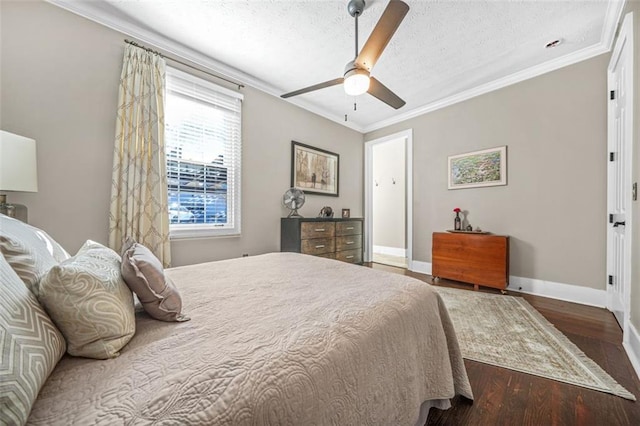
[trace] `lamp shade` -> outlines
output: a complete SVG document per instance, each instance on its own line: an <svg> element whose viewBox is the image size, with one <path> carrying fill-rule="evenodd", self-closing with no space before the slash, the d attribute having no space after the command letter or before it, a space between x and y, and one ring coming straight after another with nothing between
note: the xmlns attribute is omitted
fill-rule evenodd
<svg viewBox="0 0 640 426"><path fill-rule="evenodd" d="M37 192L37 173L36 144L35 140L0 130L0 191L10 191Z"/></svg>

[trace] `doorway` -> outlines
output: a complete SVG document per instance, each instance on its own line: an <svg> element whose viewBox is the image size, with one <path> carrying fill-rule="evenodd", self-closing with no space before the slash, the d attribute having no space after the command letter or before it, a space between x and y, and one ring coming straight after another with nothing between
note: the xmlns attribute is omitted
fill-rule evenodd
<svg viewBox="0 0 640 426"><path fill-rule="evenodd" d="M630 311L631 245L632 226L631 219L632 193L631 189L632 181L633 83L633 15L630 13L625 16L608 68L608 86L609 92L608 115L608 185L607 194L608 213L607 236L607 306L614 314L623 331L623 340L628 339L628 326Z"/></svg>
<svg viewBox="0 0 640 426"><path fill-rule="evenodd" d="M385 264L391 266L411 269L412 249L412 130L402 132L365 142L365 261Z"/></svg>

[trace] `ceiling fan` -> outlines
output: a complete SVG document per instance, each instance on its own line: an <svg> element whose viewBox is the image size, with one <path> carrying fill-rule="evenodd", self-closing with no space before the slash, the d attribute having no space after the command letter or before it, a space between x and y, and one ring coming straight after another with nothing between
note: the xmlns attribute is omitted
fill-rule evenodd
<svg viewBox="0 0 640 426"><path fill-rule="evenodd" d="M344 83L344 90L349 95L356 96L367 92L393 108L398 109L405 105L404 101L379 81L370 75L371 70L374 66L410 8L407 4L399 0L391 0L382 15L361 51L358 54L358 18L363 12L365 5L365 0L349 0L347 7L349 14L355 18L355 59L346 64L343 77L321 83L281 95L283 99Z"/></svg>

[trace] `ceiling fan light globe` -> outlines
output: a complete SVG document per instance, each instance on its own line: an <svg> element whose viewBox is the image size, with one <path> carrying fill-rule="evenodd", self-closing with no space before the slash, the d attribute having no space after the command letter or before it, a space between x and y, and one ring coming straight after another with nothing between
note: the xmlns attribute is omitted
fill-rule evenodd
<svg viewBox="0 0 640 426"><path fill-rule="evenodd" d="M345 75L344 85L344 89L347 95L353 96L357 96L365 93L369 90L370 80L368 73L363 70L353 70Z"/></svg>

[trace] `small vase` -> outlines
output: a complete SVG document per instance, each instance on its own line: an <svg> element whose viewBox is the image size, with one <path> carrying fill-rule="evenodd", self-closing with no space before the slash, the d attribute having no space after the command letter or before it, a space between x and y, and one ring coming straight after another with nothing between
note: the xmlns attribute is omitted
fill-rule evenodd
<svg viewBox="0 0 640 426"><path fill-rule="evenodd" d="M459 216L459 212L456 212L456 216L454 220L454 230L459 231L461 230L461 220Z"/></svg>

